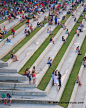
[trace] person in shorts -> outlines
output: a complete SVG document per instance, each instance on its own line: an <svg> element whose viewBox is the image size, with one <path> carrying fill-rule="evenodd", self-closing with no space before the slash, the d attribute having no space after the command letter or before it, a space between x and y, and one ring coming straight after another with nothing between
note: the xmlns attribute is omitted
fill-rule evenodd
<svg viewBox="0 0 86 108"><path fill-rule="evenodd" d="M10 101L9 106L11 106L12 99L9 93L7 95L6 104L7 106L7 102Z"/></svg>
<svg viewBox="0 0 86 108"><path fill-rule="evenodd" d="M6 94L4 94L4 91L2 95L1 93L1 103L2 105L2 100L4 100L4 104L5 104Z"/></svg>

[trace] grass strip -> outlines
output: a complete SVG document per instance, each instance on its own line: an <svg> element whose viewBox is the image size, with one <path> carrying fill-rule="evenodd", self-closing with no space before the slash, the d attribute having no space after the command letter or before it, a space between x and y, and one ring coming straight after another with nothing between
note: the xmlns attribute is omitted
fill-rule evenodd
<svg viewBox="0 0 86 108"><path fill-rule="evenodd" d="M5 19L3 20L2 21L1 19L0 24L4 22L5 21L7 20Z"/></svg>
<svg viewBox="0 0 86 108"><path fill-rule="evenodd" d="M66 45L65 43L64 43L59 51L56 56L54 60L53 59L53 64L51 68L48 69L41 81L37 88L42 90L46 90L45 89L47 86L52 76L53 69L54 70L55 70L60 62L62 58L70 43L74 36L75 32L75 31L79 25L79 23L76 23L72 30L71 29L70 36L68 36ZM78 21L81 22L83 18L84 17L79 17Z"/></svg>
<svg viewBox="0 0 86 108"><path fill-rule="evenodd" d="M86 49L84 48L86 44L86 35L83 43L82 42L81 51L82 55L78 55L77 58L75 62L72 70L68 80L63 93L61 98L60 102L69 102L69 101L71 97L72 93L76 80L77 77L81 66L82 64L82 60L86 51ZM66 108L68 105L68 104L63 103L65 104L60 103L62 104L58 104Z"/></svg>
<svg viewBox="0 0 86 108"><path fill-rule="evenodd" d="M11 50L7 55L2 58L2 60L6 62L6 61L10 59L10 56L13 50L15 51L15 53L27 42L39 31L42 27L36 27L33 32L31 32L30 36L25 37L22 41ZM44 23L46 24L46 21L41 22Z"/></svg>
<svg viewBox="0 0 86 108"><path fill-rule="evenodd" d="M50 37L51 35L46 38L46 39L38 49L36 52L35 50L35 52L31 57L21 69L19 72L19 74L24 74L25 69L29 66L31 67L33 64L44 50L48 45L49 43ZM60 29L61 27L61 25L57 26L53 31L53 37L55 37L55 36ZM69 13L67 16L66 14L66 19L68 19L70 15ZM62 25L65 21L66 23L66 20L62 20L61 23Z"/></svg>

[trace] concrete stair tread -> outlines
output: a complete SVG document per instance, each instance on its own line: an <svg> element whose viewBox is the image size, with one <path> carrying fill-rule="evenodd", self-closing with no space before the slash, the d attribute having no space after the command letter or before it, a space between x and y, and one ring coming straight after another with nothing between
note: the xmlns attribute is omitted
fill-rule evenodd
<svg viewBox="0 0 86 108"><path fill-rule="evenodd" d="M22 54L19 56L19 58L18 57L19 61L16 62L16 63L13 63L8 67L5 68L8 69L11 68L11 66L14 68L14 66L15 66L16 69L16 66L18 67L18 65L19 63L18 62L21 62L20 59L24 59L24 58L21 58L21 56L23 57L25 55ZM32 49L32 44L29 46ZM45 30L45 32L47 34L47 30ZM38 42L38 40L37 40L38 38L36 39L37 41L34 42ZM34 46L37 46L35 44L33 44ZM56 25L52 25L52 27ZM13 64L16 64L13 66ZM62 15L61 15L62 16ZM49 26L50 27L50 26ZM42 36L42 35L41 35ZM43 35L44 36L44 35ZM31 46L31 47L30 46ZM28 49L28 48L27 49ZM19 58L20 58L20 59ZM26 59L26 58L25 59ZM22 61L23 62L23 61ZM17 64L18 63L18 64Z"/></svg>
<svg viewBox="0 0 86 108"><path fill-rule="evenodd" d="M45 55L41 61L41 62L39 62L39 64L36 66L36 72L39 73L40 76L41 71L38 71L42 69L47 65L47 59L48 59L48 57L53 57L54 54L56 50L56 49L59 50L59 48L63 43L61 38L62 38L62 36L64 36L67 37L67 34L65 33L66 32L66 30L63 30L63 32L59 35L59 37L56 39L55 44L51 46L50 50L48 50L48 52ZM73 26L74 23L73 23L74 21L73 21L74 19L72 18L71 21L68 23L67 28L69 28L69 32L71 28L70 28L70 25ZM75 15L77 19L78 16L77 13ZM78 10L81 11L81 8ZM44 61L46 62L44 63ZM42 68L40 69L40 67ZM56 44L58 44L56 45ZM60 46L58 47L58 46ZM46 61L45 60L46 60ZM40 72L40 73L39 73ZM37 77L38 77L38 76Z"/></svg>
<svg viewBox="0 0 86 108"><path fill-rule="evenodd" d="M0 47L0 56L4 53L10 48L12 48L12 46L18 42L18 40L19 42L21 38L25 36L24 32L24 28L22 31L15 36L15 38L12 38L11 41L13 44L11 45L4 45ZM38 21L40 22L45 18L43 17L48 15L48 12L46 12L42 15L40 16L42 17L38 18L40 20L36 21L35 21L31 23L33 26L33 27L36 26ZM28 29L28 27L25 28ZM23 35L22 36L22 34L23 34Z"/></svg>

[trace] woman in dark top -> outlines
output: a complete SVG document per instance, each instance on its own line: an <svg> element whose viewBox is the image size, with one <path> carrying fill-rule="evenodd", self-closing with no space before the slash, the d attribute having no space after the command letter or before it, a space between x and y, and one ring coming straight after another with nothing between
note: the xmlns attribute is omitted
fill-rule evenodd
<svg viewBox="0 0 86 108"><path fill-rule="evenodd" d="M13 54L15 53L13 51L11 54L11 59L13 59L15 63L15 61L18 61L17 56Z"/></svg>
<svg viewBox="0 0 86 108"><path fill-rule="evenodd" d="M62 41L64 41L66 43L67 42L65 38L64 40L64 36L62 36Z"/></svg>

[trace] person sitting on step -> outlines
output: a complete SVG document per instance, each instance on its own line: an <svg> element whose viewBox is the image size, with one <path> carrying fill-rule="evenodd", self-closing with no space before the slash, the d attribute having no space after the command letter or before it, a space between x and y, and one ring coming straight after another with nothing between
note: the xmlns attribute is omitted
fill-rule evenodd
<svg viewBox="0 0 86 108"><path fill-rule="evenodd" d="M25 32L26 36L30 35L30 31L26 29L25 28L24 34Z"/></svg>
<svg viewBox="0 0 86 108"><path fill-rule="evenodd" d="M7 102L10 101L9 106L11 106L12 98L10 94L8 92L7 94L6 104L7 106Z"/></svg>
<svg viewBox="0 0 86 108"><path fill-rule="evenodd" d="M82 55L80 51L79 46L77 46L76 50L78 54L78 55Z"/></svg>
<svg viewBox="0 0 86 108"><path fill-rule="evenodd" d="M67 33L69 37L70 33L67 28L66 33L66 35Z"/></svg>
<svg viewBox="0 0 86 108"><path fill-rule="evenodd" d="M1 103L2 105L2 100L4 100L4 105L5 103L6 94L3 92L3 94L1 94Z"/></svg>
<svg viewBox="0 0 86 108"><path fill-rule="evenodd" d="M67 29L66 28L66 26L64 22L62 25L63 30Z"/></svg>
<svg viewBox="0 0 86 108"><path fill-rule="evenodd" d="M54 45L53 35L50 39L50 43L51 41Z"/></svg>
<svg viewBox="0 0 86 108"><path fill-rule="evenodd" d="M80 84L78 85L81 86L82 85L80 81L79 76L78 76L76 80L76 83Z"/></svg>
<svg viewBox="0 0 86 108"><path fill-rule="evenodd" d="M12 41L9 39L8 38L8 36L6 40L8 43Z"/></svg>
<svg viewBox="0 0 86 108"><path fill-rule="evenodd" d="M11 59L13 59L15 63L15 61L18 61L17 57L18 56L14 55L14 50L11 54Z"/></svg>
<svg viewBox="0 0 86 108"><path fill-rule="evenodd" d="M64 41L66 43L67 42L65 38L64 37L63 35L62 37L62 41Z"/></svg>
<svg viewBox="0 0 86 108"><path fill-rule="evenodd" d="M50 67L52 67L52 58L51 60L49 56L47 64L50 64Z"/></svg>

